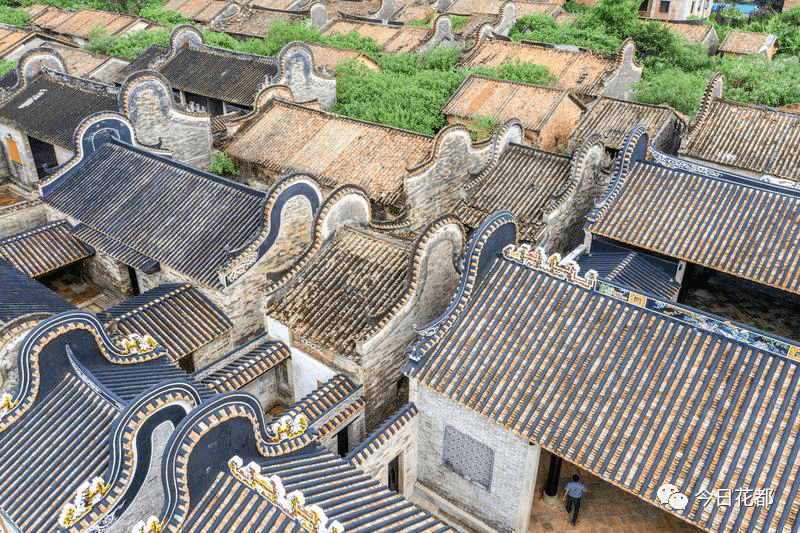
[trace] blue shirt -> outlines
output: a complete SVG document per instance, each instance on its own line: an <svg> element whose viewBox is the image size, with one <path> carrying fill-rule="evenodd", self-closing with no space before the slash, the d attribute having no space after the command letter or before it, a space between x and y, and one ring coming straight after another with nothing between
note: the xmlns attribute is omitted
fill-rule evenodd
<svg viewBox="0 0 800 533"><path fill-rule="evenodd" d="M576 482L569 482L566 486L565 490L570 497L575 498L581 498L585 491L585 487L582 483Z"/></svg>

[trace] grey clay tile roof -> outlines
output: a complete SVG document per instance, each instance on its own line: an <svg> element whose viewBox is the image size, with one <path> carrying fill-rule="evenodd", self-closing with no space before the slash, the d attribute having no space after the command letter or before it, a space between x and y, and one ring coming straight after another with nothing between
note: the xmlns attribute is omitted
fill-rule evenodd
<svg viewBox="0 0 800 533"><path fill-rule="evenodd" d="M45 201L53 207L141 255L151 258L179 272L202 285L214 288L220 285L218 273L231 259L230 251L238 249L254 240L261 230L264 219L264 193L249 188L111 139L56 180L45 196Z"/></svg>

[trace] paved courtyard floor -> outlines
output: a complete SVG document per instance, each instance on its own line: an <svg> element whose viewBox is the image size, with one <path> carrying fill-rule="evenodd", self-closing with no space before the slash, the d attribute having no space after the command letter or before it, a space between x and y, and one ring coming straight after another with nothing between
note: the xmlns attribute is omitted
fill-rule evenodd
<svg viewBox="0 0 800 533"><path fill-rule="evenodd" d="M701 530L646 502L566 462L562 465L558 496L559 500L554 508L549 507L541 500L542 492L548 471L550 455L543 451L540 465L537 483L538 488L533 504L529 529L531 533L700 533ZM573 526L561 500L564 487L574 473L578 473L587 490L582 500L577 525Z"/></svg>
<svg viewBox="0 0 800 533"><path fill-rule="evenodd" d="M96 287L82 279L74 272L68 271L53 279L44 279L42 282L63 298L77 307L82 310L94 313L99 313L112 306L120 303L120 300L104 293Z"/></svg>

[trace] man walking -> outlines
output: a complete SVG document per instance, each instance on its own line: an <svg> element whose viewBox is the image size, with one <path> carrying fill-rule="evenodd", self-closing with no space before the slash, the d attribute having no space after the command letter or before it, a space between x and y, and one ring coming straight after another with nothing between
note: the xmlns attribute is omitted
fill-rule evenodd
<svg viewBox="0 0 800 533"><path fill-rule="evenodd" d="M572 477L572 481L567 484L565 488L565 494L567 502L566 505L566 509L569 514L572 510L573 505L574 507L574 513L572 519L573 527L576 523L579 511L581 498L586 490L584 485L579 482L579 476L575 473Z"/></svg>

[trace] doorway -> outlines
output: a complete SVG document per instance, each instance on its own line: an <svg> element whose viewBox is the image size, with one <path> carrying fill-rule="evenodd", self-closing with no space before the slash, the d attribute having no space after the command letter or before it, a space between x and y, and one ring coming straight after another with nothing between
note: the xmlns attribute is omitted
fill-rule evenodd
<svg viewBox="0 0 800 533"><path fill-rule="evenodd" d="M28 137L29 142L37 174L40 179L48 175L48 169L51 170L56 167L58 163L54 147L53 145L39 140L32 137Z"/></svg>
<svg viewBox="0 0 800 533"><path fill-rule="evenodd" d="M137 275L135 269L130 266L127 266L128 273L132 290L132 296L136 296L140 295L140 287L138 281Z"/></svg>
<svg viewBox="0 0 800 533"><path fill-rule="evenodd" d="M389 489L397 493L401 493L400 468L400 455L398 455L389 463L388 468L387 485Z"/></svg>
<svg viewBox="0 0 800 533"><path fill-rule="evenodd" d="M337 452L341 457L345 457L348 453L350 448L349 445L349 430L350 424L349 424L341 430L337 435Z"/></svg>

